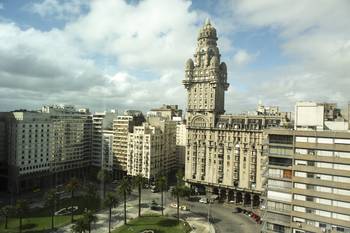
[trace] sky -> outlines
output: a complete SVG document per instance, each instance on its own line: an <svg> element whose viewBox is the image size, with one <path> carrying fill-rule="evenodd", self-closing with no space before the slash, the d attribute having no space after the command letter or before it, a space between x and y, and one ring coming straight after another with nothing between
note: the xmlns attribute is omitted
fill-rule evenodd
<svg viewBox="0 0 350 233"><path fill-rule="evenodd" d="M186 94L181 82L184 78L184 65L187 59L193 56L195 49L198 32L207 17L218 33L218 45L222 55L221 60L227 63L229 88L225 96L225 108L227 113L237 113L254 110L259 101L266 105L278 105L282 111L292 111L296 101L336 102L341 106L347 104L350 97L350 0L298 0L248 0L191 0L36 0L0 0L0 111L10 111L16 109L38 110L42 105L59 104L74 104L77 108L86 107L93 111L136 109L145 111L163 104L178 104L181 108L186 109Z"/></svg>

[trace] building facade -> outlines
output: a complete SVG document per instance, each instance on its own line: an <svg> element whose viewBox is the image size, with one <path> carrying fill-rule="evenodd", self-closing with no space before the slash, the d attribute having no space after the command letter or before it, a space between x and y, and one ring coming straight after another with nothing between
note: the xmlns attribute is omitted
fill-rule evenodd
<svg viewBox="0 0 350 233"><path fill-rule="evenodd" d="M348 131L316 130L303 130L271 129L267 131L268 135L268 165L266 175L268 177L267 182L266 198L264 204L266 210L263 217L264 225L263 223L262 232L300 233L345 232L350 233L350 134Z"/></svg>
<svg viewBox="0 0 350 233"><path fill-rule="evenodd" d="M91 161L91 165L96 169L94 170L99 170L103 169L112 172L113 166L113 156L109 156L113 154L112 149L112 143L108 145L109 140L113 140L113 121L118 117L114 110L110 112L106 112L94 113L92 117L92 146ZM106 150L111 147L111 151Z"/></svg>
<svg viewBox="0 0 350 233"><path fill-rule="evenodd" d="M184 170L185 168L186 147L187 143L187 133L186 122L184 121L178 121L176 127L176 145L177 161L177 165L179 169Z"/></svg>
<svg viewBox="0 0 350 233"><path fill-rule="evenodd" d="M225 63L220 61L221 56L217 44L217 35L216 30L208 20L200 30L197 42L197 46L194 56L194 60L190 59L186 62L184 85L187 91L187 139L185 165L185 178L187 183L202 189L206 189L219 195L221 199L242 202L259 203L259 194L263 191L261 170L264 161L263 154L263 130L266 128L279 126L286 121L285 117L278 114L232 115L224 115L224 95L229 85L227 81L227 68Z"/></svg>
<svg viewBox="0 0 350 233"><path fill-rule="evenodd" d="M143 125L134 127L133 133L129 133L128 142L127 173L129 175L135 176L141 174L150 181L154 181L158 175L166 175L175 170L176 170L176 122L167 120L167 119L156 117L151 117L147 119L147 123L143 123Z"/></svg>
<svg viewBox="0 0 350 233"><path fill-rule="evenodd" d="M288 129L270 129L266 131L267 137L266 154L269 156L265 174L267 178L264 202L265 211L264 211L262 232L304 233L339 232L350 232L350 155L350 132L348 126L348 122L342 115L336 104L307 102L298 102L295 107L295 117L294 130Z"/></svg>
<svg viewBox="0 0 350 233"><path fill-rule="evenodd" d="M32 190L38 188L51 186L64 182L72 176L77 176L82 177L84 169L88 167L90 163L91 149L91 128L92 124L90 115L77 112L70 105L66 108L62 106L46 106L40 111L21 111L2 113L0 117L6 129L6 134L5 139L7 143L0 150L5 150L5 156L7 161L9 182L8 183L8 190L13 193L18 193L25 190Z"/></svg>
<svg viewBox="0 0 350 233"><path fill-rule="evenodd" d="M113 172L115 178L120 178L126 174L127 174L128 140L128 135L133 132L134 126L140 126L145 120L143 116L142 112L134 110L132 111L126 111L124 115L118 116L113 122L113 143L112 147L113 151Z"/></svg>

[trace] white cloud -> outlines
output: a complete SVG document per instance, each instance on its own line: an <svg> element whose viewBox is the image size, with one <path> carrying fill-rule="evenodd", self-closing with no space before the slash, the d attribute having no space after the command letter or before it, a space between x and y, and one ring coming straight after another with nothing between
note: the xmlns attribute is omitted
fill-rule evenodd
<svg viewBox="0 0 350 233"><path fill-rule="evenodd" d="M26 108L31 109L47 103L62 103L84 105L99 110L109 107L125 108L137 108L146 110L164 103L178 104L183 105L185 96L181 81L183 77L183 67L186 60L193 53L196 39L196 29L197 18L196 14L189 11L189 1L173 1L166 4L162 1L148 0L136 5L129 5L122 1L93 1L88 14L80 16L79 20L68 21L63 29L55 29L45 32L32 28L22 29L14 23L0 23L0 57L4 56L0 65L0 84L3 97L0 106L4 110L11 110L15 108ZM110 62L114 61L118 71L114 74L103 73L103 64L96 64L94 58L96 54L103 57L107 57ZM61 12L55 9L57 1L51 1L51 13L47 9L41 11L43 15ZM154 5L160 7L155 11ZM143 73L148 76L142 78Z"/></svg>
<svg viewBox="0 0 350 233"><path fill-rule="evenodd" d="M31 5L31 10L43 17L67 20L63 29L55 29L45 32L32 28L22 29L14 23L0 23L0 99L0 108L10 110L14 108L38 106L47 103L66 103L83 105L100 110L107 107L138 108L145 110L163 103L171 103L183 105L185 101L185 91L181 84L184 63L193 54L200 24L209 13L189 9L192 2L183 0L145 0L133 5L121 0L88 1L78 0L69 1L45 0ZM348 1L318 1L316 7L314 1L270 0L262 1L258 0L244 1L239 0L219 3L223 13L214 17L213 24L217 26L221 53L231 58L227 63L231 85L227 95L227 110L237 112L253 108L260 98L266 103L277 104L291 108L295 101L302 99L344 101L350 98L349 85L350 65L350 19L348 15L350 8ZM250 30L271 28L278 33L282 53L292 59L289 64L266 71L257 70L241 71L239 67L257 60L263 56L248 48L242 50L234 43L230 33L238 27L243 27L246 33ZM116 71L107 73L99 57L114 65ZM226 11L232 6L231 13Z"/></svg>
<svg viewBox="0 0 350 233"><path fill-rule="evenodd" d="M238 66L242 66L246 65L251 62L254 61L259 54L258 52L254 54L251 54L246 51L242 49L239 49L235 54L233 58L233 63Z"/></svg>
<svg viewBox="0 0 350 233"><path fill-rule="evenodd" d="M347 14L350 10L350 5L348 1L332 1L322 0L318 1L304 0L296 2L292 0L269 0L265 1L255 0L249 1L237 0L229 3L237 21L247 30L266 29L273 29L279 37L281 52L290 59L290 64L272 68L267 73L257 70L251 70L249 79L240 79L249 93L254 93L256 101L261 98L269 102L285 106L291 111L296 100L335 101L343 105L350 99L350 93L347 89L350 83L350 45L350 19ZM243 53L236 53L238 63L250 59Z"/></svg>
<svg viewBox="0 0 350 233"><path fill-rule="evenodd" d="M77 37L84 47L95 52L114 56L118 59L118 63L122 68L133 69L148 69L156 71L183 67L184 62L193 53L195 45L197 28L196 23L198 22L197 13L189 11L191 2L182 0L170 0L166 1L156 0L141 1L136 5L129 5L124 1L106 0L104 1L93 1L90 7L90 12L73 23L67 25L66 32Z"/></svg>
<svg viewBox="0 0 350 233"><path fill-rule="evenodd" d="M72 17L76 17L81 14L83 6L87 7L89 3L89 1L83 0L49 0L45 0L41 2L37 2L30 5L29 10L40 15L42 17L54 17L58 19L66 20L68 19L72 19Z"/></svg>

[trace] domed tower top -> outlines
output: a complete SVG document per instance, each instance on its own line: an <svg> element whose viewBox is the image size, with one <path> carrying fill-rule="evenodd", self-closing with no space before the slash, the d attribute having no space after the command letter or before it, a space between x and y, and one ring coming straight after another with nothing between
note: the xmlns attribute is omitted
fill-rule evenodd
<svg viewBox="0 0 350 233"><path fill-rule="evenodd" d="M204 25L200 30L199 33L198 40L206 38L210 39L214 39L216 42L217 38L218 40L216 30L211 24L209 19L207 18Z"/></svg>

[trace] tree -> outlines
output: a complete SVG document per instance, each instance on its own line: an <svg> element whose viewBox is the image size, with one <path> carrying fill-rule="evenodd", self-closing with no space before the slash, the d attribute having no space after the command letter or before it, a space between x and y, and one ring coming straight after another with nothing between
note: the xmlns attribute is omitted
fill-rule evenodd
<svg viewBox="0 0 350 233"><path fill-rule="evenodd" d="M111 224L112 210L113 206L117 205L119 201L115 194L111 192L109 192L104 200L104 206L108 208L109 208L109 233L111 232Z"/></svg>
<svg viewBox="0 0 350 233"><path fill-rule="evenodd" d="M28 202L24 200L17 200L15 208L16 209L16 213L19 219L19 232L21 233L22 231L22 220L26 213L28 212L29 208Z"/></svg>
<svg viewBox="0 0 350 233"><path fill-rule="evenodd" d="M127 178L125 176L121 181L117 191L122 195L123 195L124 207L124 224L127 224L126 207L127 195L131 193L131 188L132 188L131 184Z"/></svg>
<svg viewBox="0 0 350 233"><path fill-rule="evenodd" d="M164 214L163 208L164 202L164 190L166 190L167 181L165 176L160 176L157 180L157 185L158 187L161 192L161 203L162 213L162 217Z"/></svg>
<svg viewBox="0 0 350 233"><path fill-rule="evenodd" d="M85 206L89 209L91 210L92 209L88 207L91 207L90 203L95 202L97 198L97 194L95 185L91 183L87 183L85 187L85 193L86 193L84 197L86 204Z"/></svg>
<svg viewBox="0 0 350 233"><path fill-rule="evenodd" d="M3 206L0 211L1 215L4 216L5 220L5 229L9 228L8 227L8 217L12 214L14 209L13 206L9 205L5 205L7 206Z"/></svg>
<svg viewBox="0 0 350 233"><path fill-rule="evenodd" d="M75 222L76 223L72 225L71 229L73 233L82 233L86 231L87 229L87 225L85 221L83 220L85 219L79 219L79 220Z"/></svg>
<svg viewBox="0 0 350 233"><path fill-rule="evenodd" d="M83 220L85 224L87 227L89 233L91 233L91 224L92 222L96 222L97 221L97 217L95 216L91 210L89 210L85 212L83 216Z"/></svg>
<svg viewBox="0 0 350 233"><path fill-rule="evenodd" d="M111 182L112 178L110 173L107 170L103 169L99 171L97 175L97 179L103 184L103 198L105 198L106 187L106 183Z"/></svg>
<svg viewBox="0 0 350 233"><path fill-rule="evenodd" d="M74 177L70 179L66 185L66 187L67 191L71 193L71 204L70 208L71 212L71 222L75 221L74 220L74 211L73 207L74 201L74 194L77 189L78 189L79 185L79 180L78 182L77 178Z"/></svg>
<svg viewBox="0 0 350 233"><path fill-rule="evenodd" d="M139 199L138 206L138 217L142 216L141 215L141 197L142 187L145 182L145 178L143 177L141 173L139 174L138 175L134 177L134 182L135 186L138 188L138 195Z"/></svg>
<svg viewBox="0 0 350 233"><path fill-rule="evenodd" d="M183 173L180 171L178 171L176 175L177 180L177 184L176 185L172 190L171 192L172 196L176 197L177 203L177 213L178 223L180 220L180 216L179 212L180 204L180 197L189 196L191 191L189 187L185 186L183 179Z"/></svg>
<svg viewBox="0 0 350 233"><path fill-rule="evenodd" d="M54 229L54 224L55 206L58 199L57 195L56 194L56 190L54 189L52 189L45 193L44 200L45 206L49 207L51 216L51 229Z"/></svg>

